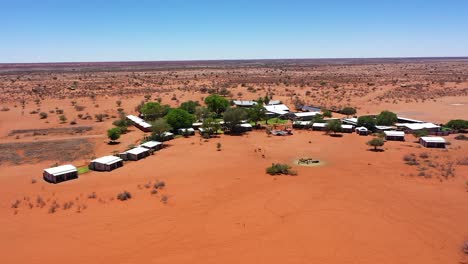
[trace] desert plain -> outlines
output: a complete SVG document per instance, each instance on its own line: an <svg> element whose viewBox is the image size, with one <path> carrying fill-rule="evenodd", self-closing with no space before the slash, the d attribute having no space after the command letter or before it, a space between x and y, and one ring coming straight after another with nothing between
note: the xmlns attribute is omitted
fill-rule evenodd
<svg viewBox="0 0 468 264"><path fill-rule="evenodd" d="M404 142L387 141L380 152L370 151L366 143L370 138L352 133L335 138L318 131L294 130L292 136L282 137L269 136L262 130L255 130L240 136L223 135L206 140L199 135L175 138L162 150L143 160L125 163L123 167L111 172L90 172L82 174L78 179L57 184L49 184L42 179L43 169L59 164L87 165L91 159L125 150L130 145L137 145L146 134L133 126L119 140L119 144L108 144L106 133L121 111L136 115L135 108L143 101L158 101L176 107L188 100L202 101L211 93L222 94L230 99L254 100L267 94L293 108L299 103L337 110L347 106L356 107L358 116L389 110L406 117L444 124L452 119L468 119L468 58L415 58L411 59L361 59L153 62L24 64L0 64L0 241L1 263L340 263L468 263L468 258L461 248L468 239L468 141L454 140L455 134L445 137L450 143L445 150L422 148L410 134ZM269 176L264 169L273 163L288 163L297 171L298 176ZM293 162L301 157L314 157L323 162L320 166L296 166ZM406 164L403 157L413 153L420 165L414 166ZM115 196L122 191L131 192L132 199L120 202ZM163 181L166 185L156 193L151 192L153 184ZM93 118L98 114L105 116L101 122ZM47 112L47 118L40 118L39 112Z"/></svg>

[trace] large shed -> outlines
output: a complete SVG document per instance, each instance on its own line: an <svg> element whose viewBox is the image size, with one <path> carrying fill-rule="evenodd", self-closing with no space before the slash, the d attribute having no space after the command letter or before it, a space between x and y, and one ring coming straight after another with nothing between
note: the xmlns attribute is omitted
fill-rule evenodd
<svg viewBox="0 0 468 264"><path fill-rule="evenodd" d="M119 156L124 160L129 160L136 161L144 158L150 155L150 153L149 149L142 147L137 147L120 154Z"/></svg>
<svg viewBox="0 0 468 264"><path fill-rule="evenodd" d="M393 131L384 131L385 137L386 140L397 141L404 141L405 139L405 133L402 131L397 131L391 130Z"/></svg>
<svg viewBox="0 0 468 264"><path fill-rule="evenodd" d="M148 123L139 117L132 115L128 115L127 118L128 119L134 123L135 127L136 127L145 132L150 132L152 127L151 124Z"/></svg>
<svg viewBox="0 0 468 264"><path fill-rule="evenodd" d="M111 171L118 168L123 166L123 161L120 157L112 156L106 156L93 160L90 162L89 167L91 170L100 171Z"/></svg>
<svg viewBox="0 0 468 264"><path fill-rule="evenodd" d="M422 137L419 139L419 143L425 147L430 148L445 148L446 144L446 140L444 138L440 137Z"/></svg>
<svg viewBox="0 0 468 264"><path fill-rule="evenodd" d="M66 164L68 165L64 165L50 168L44 170L43 175L44 180L51 183L55 183L54 184L78 178L78 171L76 167L70 164Z"/></svg>
<svg viewBox="0 0 468 264"><path fill-rule="evenodd" d="M327 123L313 123L312 125L312 129L318 131L326 131L327 129Z"/></svg>

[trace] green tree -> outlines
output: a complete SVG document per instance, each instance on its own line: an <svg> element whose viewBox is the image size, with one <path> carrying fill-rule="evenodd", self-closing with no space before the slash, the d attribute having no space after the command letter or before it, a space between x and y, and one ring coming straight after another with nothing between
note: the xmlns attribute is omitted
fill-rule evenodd
<svg viewBox="0 0 468 264"><path fill-rule="evenodd" d="M376 118L376 123L377 125L390 126L397 122L398 119L396 114L392 112L388 111L382 111Z"/></svg>
<svg viewBox="0 0 468 264"><path fill-rule="evenodd" d="M195 114L196 110L196 108L200 106L200 105L198 101L194 101L190 100L186 102L185 102L180 105L180 108L190 113L191 114Z"/></svg>
<svg viewBox="0 0 468 264"><path fill-rule="evenodd" d="M445 125L448 127L456 130L467 129L468 129L468 120L456 119L455 120L451 120Z"/></svg>
<svg viewBox="0 0 468 264"><path fill-rule="evenodd" d="M191 114L185 110L178 108L174 109L171 109L167 115L165 117L166 120L169 125L175 130L177 130L181 128L187 128L192 127L193 122L195 121L195 117Z"/></svg>
<svg viewBox="0 0 468 264"><path fill-rule="evenodd" d="M376 121L374 117L370 116L359 116L357 122L357 126L361 127L361 126L365 127L370 130L373 130L376 124Z"/></svg>
<svg viewBox="0 0 468 264"><path fill-rule="evenodd" d="M267 104L269 103L270 99L270 96L269 98L268 94L264 96L263 100L264 104L268 105Z"/></svg>
<svg viewBox="0 0 468 264"><path fill-rule="evenodd" d="M247 115L246 111L242 108L230 108L224 112L224 116L223 116L225 124L225 127L231 132L237 132L238 124L239 126L242 122L242 121L247 119Z"/></svg>
<svg viewBox="0 0 468 264"><path fill-rule="evenodd" d="M377 137L375 138L374 138L367 142L367 145L374 147L374 151L377 151L377 148L383 146L385 142L384 141L382 138Z"/></svg>
<svg viewBox="0 0 468 264"><path fill-rule="evenodd" d="M163 133L170 131L172 128L167 122L164 118L160 118L158 119L157 119L151 123L152 127L151 126L152 132L151 139L154 140L160 141L164 141Z"/></svg>
<svg viewBox="0 0 468 264"><path fill-rule="evenodd" d="M143 104L144 105L140 108L140 112L144 117L145 119L152 120L163 117L167 114L170 108L168 105L161 105L160 103L154 102L150 102Z"/></svg>
<svg viewBox="0 0 468 264"><path fill-rule="evenodd" d="M330 131L334 133L332 134L336 134L337 132L341 132L341 122L338 120L333 120L329 122L328 121L327 127L327 131Z"/></svg>
<svg viewBox="0 0 468 264"><path fill-rule="evenodd" d="M116 127L115 127L113 128L112 128L107 131L107 135L111 143L112 143L119 139L121 135L121 131L120 128Z"/></svg>
<svg viewBox="0 0 468 264"><path fill-rule="evenodd" d="M216 94L213 94L205 98L205 103L210 111L215 113L218 115L219 115L228 109L230 102L225 98L221 96Z"/></svg>
<svg viewBox="0 0 468 264"><path fill-rule="evenodd" d="M208 135L211 135L217 133L221 128L220 122L215 119L210 117L211 118L208 118L204 119L202 126L202 127Z"/></svg>
<svg viewBox="0 0 468 264"><path fill-rule="evenodd" d="M330 118L332 117L332 112L329 110L324 110L323 112L322 110L323 116L323 117Z"/></svg>
<svg viewBox="0 0 468 264"><path fill-rule="evenodd" d="M207 107L199 106L200 107L196 107L195 114L197 120L202 120L208 118L212 116L212 114Z"/></svg>
<svg viewBox="0 0 468 264"><path fill-rule="evenodd" d="M347 107L343 108L340 112L341 113L348 116L356 114L356 109L351 107Z"/></svg>
<svg viewBox="0 0 468 264"><path fill-rule="evenodd" d="M259 104L257 104L252 107L248 109L247 110L248 119L253 122L257 125L259 121L265 120L267 118L266 111L266 110L263 105Z"/></svg>

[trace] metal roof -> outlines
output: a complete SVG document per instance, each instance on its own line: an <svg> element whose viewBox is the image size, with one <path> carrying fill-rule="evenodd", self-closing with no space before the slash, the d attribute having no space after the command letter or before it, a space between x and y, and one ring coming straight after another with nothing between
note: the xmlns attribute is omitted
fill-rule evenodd
<svg viewBox="0 0 468 264"><path fill-rule="evenodd" d="M315 127L326 127L327 125L327 123L313 123L312 126Z"/></svg>
<svg viewBox="0 0 468 264"><path fill-rule="evenodd" d="M384 131L384 134L387 136L400 137L404 137L405 135L406 134L402 131L395 131L391 130L393 131Z"/></svg>
<svg viewBox="0 0 468 264"><path fill-rule="evenodd" d="M43 170L46 172L52 175L56 176L72 172L76 172L77 170L78 169L74 166L70 164L66 164L68 165L64 165L50 168Z"/></svg>
<svg viewBox="0 0 468 264"><path fill-rule="evenodd" d="M439 128L441 127L432 123L401 123L396 125L399 126L405 127L412 130L430 129L433 128Z"/></svg>
<svg viewBox="0 0 468 264"><path fill-rule="evenodd" d="M444 138L440 137L421 137L420 139L426 142L431 143L446 143L446 140Z"/></svg>
<svg viewBox="0 0 468 264"><path fill-rule="evenodd" d="M109 165L114 163L122 161L122 159L118 157L114 156L104 156L91 161L94 162Z"/></svg>
<svg viewBox="0 0 468 264"><path fill-rule="evenodd" d="M141 147L152 148L163 144L162 142L154 141L150 141L146 142L140 145Z"/></svg>
<svg viewBox="0 0 468 264"><path fill-rule="evenodd" d="M320 112L297 112L293 114L297 117L303 117L314 116L320 114Z"/></svg>
<svg viewBox="0 0 468 264"><path fill-rule="evenodd" d="M242 106L252 106L257 104L257 102L250 100L233 100L233 102L235 105Z"/></svg>
<svg viewBox="0 0 468 264"><path fill-rule="evenodd" d="M136 155L146 152L148 152L148 149L143 147L137 147L132 149L131 149L125 152L126 153L127 153L131 154Z"/></svg>

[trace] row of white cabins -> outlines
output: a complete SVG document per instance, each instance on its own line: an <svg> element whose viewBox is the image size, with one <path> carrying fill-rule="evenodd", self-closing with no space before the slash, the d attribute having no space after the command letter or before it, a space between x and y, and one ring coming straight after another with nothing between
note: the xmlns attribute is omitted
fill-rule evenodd
<svg viewBox="0 0 468 264"><path fill-rule="evenodd" d="M276 100L271 100L265 107L268 116L280 116L289 118L293 120L293 126L297 128L305 127L309 127L317 131L323 131L327 129L327 120L336 120L337 118L324 119L324 123L314 123L311 121L314 116L322 113L319 108L306 106L302 107L302 112L290 112L289 107ZM123 162L129 160L136 161L149 156L151 152L162 148L162 142L150 141L122 153L117 156L106 156L92 160L89 165L89 169L97 171L111 171L123 166ZM398 117L398 123L393 126L375 126L376 130L384 133L386 140L393 141L405 141L405 133L412 133L423 129L429 132L436 132L440 131L440 126L426 122L402 117ZM45 169L43 175L45 180L52 183L58 183L64 181L78 178L78 169L74 166L70 164L56 167ZM357 117L341 119L342 132L347 133L355 132L360 135L367 135L371 132L365 127L357 127ZM427 137L420 137L419 143L425 147L432 148L445 148L446 142L444 138L436 136L429 136ZM133 122L134 126L145 132L151 132L151 124L137 116L130 115L126 117ZM196 129L202 132L201 123L194 123L192 128L187 128L179 129L178 134L193 135ZM233 100L233 103L238 107L251 107L258 103L254 101ZM240 125L246 130L251 130L252 126L248 123L244 123ZM173 133L168 132L164 135L166 140L174 137Z"/></svg>

